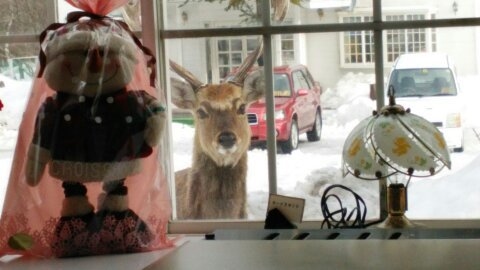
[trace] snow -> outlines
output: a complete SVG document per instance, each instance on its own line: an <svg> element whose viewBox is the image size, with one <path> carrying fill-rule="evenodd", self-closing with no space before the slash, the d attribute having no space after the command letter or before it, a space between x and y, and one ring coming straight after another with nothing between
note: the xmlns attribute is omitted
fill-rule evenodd
<svg viewBox="0 0 480 270"><path fill-rule="evenodd" d="M353 127L362 119L370 115L376 103L368 98L369 86L374 80L374 74L348 73L332 88L326 89L322 96L323 114L323 124L322 139L318 142L308 142L305 135L301 136L299 148L288 155L280 154L276 155L278 194L304 198L306 202L304 220L322 219L320 200L324 190L331 184L340 184L348 186L360 195L365 201L368 209L367 218L378 218L378 182L359 180L351 176L343 177L341 170L341 154L344 140ZM409 210L406 215L412 219L451 219L480 218L480 182L476 179L480 172L480 142L473 132L472 127L480 127L478 112L476 88L480 81L480 76L461 77L461 82L467 104L465 111L469 134L464 153L451 153L453 167L450 171L446 169L436 176L412 180L409 186ZM5 87L0 88L0 98L5 106L0 113L0 210L3 205L3 198L6 190L19 125L30 90L30 82L12 80L0 74L0 80L5 82ZM249 167L247 178L249 219L262 221L265 217L268 198L268 179L267 150L253 149L248 152ZM172 123L172 130L174 170L178 170L189 166L191 162L193 128L184 124ZM339 194L348 210L352 209L354 201L342 190Z"/></svg>

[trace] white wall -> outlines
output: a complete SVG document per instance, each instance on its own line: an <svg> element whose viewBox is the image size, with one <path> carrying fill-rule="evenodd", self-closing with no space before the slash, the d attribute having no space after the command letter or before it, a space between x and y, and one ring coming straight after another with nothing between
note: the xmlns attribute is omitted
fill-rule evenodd
<svg viewBox="0 0 480 270"><path fill-rule="evenodd" d="M373 67L369 66L351 68L341 67L340 50L342 49L339 41L343 33L328 33L324 34L306 34L307 44L306 50L309 56L306 64L311 68L314 75L324 87L334 87L336 83L341 77L349 72L373 73ZM458 27L454 28L437 28L437 51L447 52L456 62L459 75L463 76L468 75L477 74L479 70L478 65L480 44L478 40L479 37L478 28L470 27ZM391 12L396 13L400 11L417 10L427 10L435 14L436 18L443 19L454 18L475 17L480 9L479 4L474 0L457 1L458 5L458 11L454 13L452 7L453 0L449 1L444 0L440 1L430 0L426 1L412 0L405 0L401 1L391 0L382 1L383 8L382 13L386 14ZM310 11L304 11L302 18L304 24L313 23L334 23L338 22L340 13L349 14L349 10L325 10L322 17ZM352 14L356 12L370 10L363 14L371 15L371 0L357 0L357 5ZM385 75L389 72L389 64L386 64Z"/></svg>

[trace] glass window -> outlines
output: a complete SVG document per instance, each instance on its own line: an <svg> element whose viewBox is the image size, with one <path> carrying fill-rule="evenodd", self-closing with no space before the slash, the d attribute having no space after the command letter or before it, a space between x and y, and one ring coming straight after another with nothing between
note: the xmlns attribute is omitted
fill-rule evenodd
<svg viewBox="0 0 480 270"><path fill-rule="evenodd" d="M344 63L350 64L354 64L373 63L373 57L372 46L373 42L372 38L373 34L372 31L351 31L349 32L344 32L343 38L344 48ZM351 23L366 22L371 21L371 17L354 16L356 17L344 17L343 22L347 23Z"/></svg>
<svg viewBox="0 0 480 270"><path fill-rule="evenodd" d="M285 96L286 97L291 96L291 90L289 78L287 74L274 74L274 95L277 97Z"/></svg>
<svg viewBox="0 0 480 270"><path fill-rule="evenodd" d="M310 87L306 78L302 71L297 71L293 73L294 83L294 87L295 91L299 90L300 89L309 89Z"/></svg>
<svg viewBox="0 0 480 270"><path fill-rule="evenodd" d="M217 53L219 58L213 60L213 62L218 61L218 67L212 67L212 70L218 70L218 73L214 71L214 78L218 78L222 79L226 76L242 63L249 53L255 49L258 45L258 39L255 39L246 37L244 38L228 38L224 39L220 38L217 39L218 49Z"/></svg>
<svg viewBox="0 0 480 270"><path fill-rule="evenodd" d="M435 42L434 38L433 31L427 31L427 29L403 29L399 30L386 30L387 57L388 62L392 62L400 55L405 53L424 52L429 51L434 52L432 44ZM417 15L390 15L386 16L386 21L398 21L421 20L425 19L425 15Z"/></svg>
<svg viewBox="0 0 480 270"><path fill-rule="evenodd" d="M445 95L457 95L456 82L455 82L452 70L445 68L417 68L415 69L396 69L392 72L391 77L392 79L388 82L393 85L396 90L396 97L415 96L419 96L423 97Z"/></svg>
<svg viewBox="0 0 480 270"><path fill-rule="evenodd" d="M248 148L247 194L247 216L240 221L264 221L269 192L305 198L307 202L304 217L305 221L318 221L323 218L320 207L321 196L327 187L333 184L346 184L360 194L367 202L369 219L379 218L379 184L375 181L367 182L351 177L344 178L341 173L341 154L345 137L360 120L370 115L380 101L370 101L368 94L370 84L375 83L378 77L389 78L391 65L400 54L419 52L445 52L456 62L455 74L460 82L454 86L464 105L462 113L452 113L442 122L463 125L463 144L452 149L453 168L428 179L415 179L410 184L408 217L416 219L476 219L480 217L470 205L478 206L478 189L472 188L474 184L462 170L471 170L479 154L477 112L475 92L478 81L478 52L480 25L474 1L456 1L456 7L449 1L422 0L412 8L412 2L387 0L381 1L383 21L373 24L372 1L361 0L353 7L326 7L324 1L303 1L299 4L292 4L284 22L275 22L270 26L262 26L262 13L254 1L243 1L251 6L251 10L240 10L241 6L228 6L230 1L166 1L156 3L160 19L155 27L160 33L143 32L149 37L159 36L155 44L165 57L158 57L159 72L166 78L175 77L168 67L168 59L174 59L190 71L203 83L217 83L237 68L257 46L259 37L271 38L271 47L265 46L262 61L255 62L254 69L261 65L273 67L272 85L266 84L267 91L276 91L271 104L265 98L251 104L245 111L251 133L251 144ZM66 13L53 14L50 19L37 15L14 19L38 21L13 27L11 8L28 1L2 1L0 36L0 75L6 87L0 87L0 97L4 102L13 88L7 86L9 82L22 83L31 79L32 64L38 53L37 34L58 15L60 21ZM171 104L172 170L179 171L192 166L195 129L192 114ZM319 107L305 113L307 121L291 117L291 111L284 107L291 95L278 95L278 77L291 81L297 90L303 84L320 98ZM0 113L0 129L2 150L0 157L2 164L11 162L19 121L23 109L19 104L17 113L10 114L6 105ZM207 231L233 219L215 219L212 227L207 228L208 222L178 222L173 216L171 230L184 232ZM418 82L434 85L435 77L445 77L447 84L453 80L441 71L429 71L429 76L421 75L424 69L412 69L409 74L392 74L400 85L401 78L410 75ZM311 79L287 75L297 63L306 66L311 74ZM384 67L378 67L382 72L376 75L374 49L382 47ZM311 127L317 113L321 115L322 125L321 136ZM374 44L374 30L381 30L384 44ZM274 121L272 130L266 130L269 117ZM168 91L170 85L165 78L160 84ZM457 27L445 27L446 17ZM178 196L172 175L172 195ZM51 8L37 7L49 16ZM193 113L203 117L206 109ZM27 98L29 85L22 85L26 90L24 98ZM267 105L274 113L267 117ZM411 109L413 113L419 112L422 106ZM458 18L474 18L467 22ZM50 1L46 1L50 7L56 6ZM352 204L346 202L346 207L351 208ZM441 121L431 120L437 125ZM234 227L244 223L234 223Z"/></svg>
<svg viewBox="0 0 480 270"><path fill-rule="evenodd" d="M3 106L0 106L0 178L4 180L0 182L0 211L3 206L3 201L8 182L13 154L16 145L19 127L27 100L30 96L31 84L38 66L38 55L40 50L38 36L50 24L56 22L65 22L66 14L75 9L63 0L47 0L43 1L23 0L0 1L0 102ZM140 0L131 0L124 9L130 8L130 11L126 13L120 9L111 14L114 18L125 20L135 31L141 28L134 28L133 22L140 22Z"/></svg>
<svg viewBox="0 0 480 270"><path fill-rule="evenodd" d="M342 148L345 137L359 120L369 116L377 103L368 98L369 85L376 82L374 65L376 58L374 53L376 45L383 47L384 72L382 76L388 79L391 65L398 56L405 53L447 51L456 61L460 61L458 71L465 76L476 73L476 60L463 57L454 49L461 44L456 42L465 38L470 41L462 44L471 50L475 50L471 39L475 37L475 27L457 28L436 28L442 21L421 25L417 22L454 17L450 4L426 1L413 8L406 3L384 0L382 4L382 22L373 24L371 1L357 1L353 9L313 8L321 1L306 1L304 6L292 5L285 22L273 24L272 28L252 29L251 33L267 35L272 32L272 47L265 49L264 53L271 54L273 70L273 90L278 90L279 66L285 64L292 66L299 64L305 65L311 73L312 80L292 74L293 85L297 88L309 80L308 89L321 88L321 111L323 129L321 139L316 142L313 130L306 128L311 121L287 122L285 138L278 124L289 115L278 96L274 98L274 113L276 142L273 157L270 148L266 149L265 121L263 134L258 133L261 121L267 119L265 102L252 105L248 114L252 137L252 147L248 152L250 162L248 169L248 220L263 220L265 216L265 206L269 191L306 198L307 202L304 220L321 220L320 198L326 188L333 183L350 185L363 197L369 200L369 220L380 216L379 199L379 184L350 178L343 178L339 172ZM283 28L277 32L276 25L284 27L289 24L320 24L308 29L308 33L304 33L302 28ZM418 198L423 180L414 180L411 185L412 198ZM217 37L223 29L211 29L211 33L198 32L199 37L210 36L219 40L229 39L229 37ZM211 67L197 69L198 76L208 78L204 73L216 70L215 62L211 61ZM374 28L382 30L383 44L374 44ZM195 69L195 62L202 63L209 61L186 60L184 55L185 65ZM412 216L432 218L432 215L418 214L417 210L412 210ZM186 161L174 160L175 164L191 165L191 160ZM290 140L293 130L299 133L298 140ZM434 178L443 177L453 172L446 170ZM463 155L465 151L451 154L454 158ZM456 16L468 16L466 12L457 11ZM337 22L347 25L349 29L338 27ZM176 31L167 31L175 40ZM287 60L294 53L294 63ZM308 119L314 119L315 114L309 114ZM268 160L272 160L275 165L270 167ZM179 55L174 51L168 51L172 55ZM317 162L304 162L308 158ZM243 32L237 35L232 32L234 36L243 36ZM204 53L208 60L208 49ZM326 28L324 23L333 24ZM320 158L314 153L322 153ZM405 22L414 22L411 24L401 24ZM448 38L453 34L455 39Z"/></svg>
<svg viewBox="0 0 480 270"><path fill-rule="evenodd" d="M296 63L295 54L295 49L294 42L295 44L294 35L292 34L286 34L280 36L281 40L281 49L282 55L281 57L282 63L287 64L294 64Z"/></svg>
<svg viewBox="0 0 480 270"><path fill-rule="evenodd" d="M387 62L393 62L400 54L418 52L424 52L428 51L433 52L436 50L435 43L435 29L394 29L385 31L385 53L387 57ZM347 65L352 64L371 64L375 61L373 46L373 31L350 31L343 34L344 54L343 62ZM426 16L422 14L415 14L403 15L389 15L385 16L385 21L401 21L424 20ZM343 17L343 22L347 23L364 22L372 22L372 17L353 16L355 17Z"/></svg>

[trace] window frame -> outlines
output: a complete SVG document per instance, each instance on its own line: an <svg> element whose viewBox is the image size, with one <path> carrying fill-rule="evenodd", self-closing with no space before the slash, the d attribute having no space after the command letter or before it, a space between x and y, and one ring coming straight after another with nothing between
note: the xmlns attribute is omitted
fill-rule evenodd
<svg viewBox="0 0 480 270"><path fill-rule="evenodd" d="M334 32L341 33L345 31L373 31L374 39L374 53L382 57L375 57L374 65L375 69L375 82L377 86L377 97L383 97L384 89L383 67L387 64L383 62L385 44L383 40L386 31L397 29L434 28L449 27L480 27L480 21L478 17L438 19L433 18L424 20L386 22L382 19L382 0L373 0L373 18L372 22L295 25L270 25L269 16L264 16L263 25L255 27L195 29L180 29L170 30L165 28L167 18L164 7L166 1L142 0L142 30L138 33L147 47L153 48L157 58L157 70L159 89L165 89L166 100L170 100L168 58L166 54L166 42L173 39L257 35L264 36L264 60L266 72L266 96L268 129L267 158L268 156L269 185L270 193L277 193L276 177L276 149L274 129L273 82L273 68L272 57L274 50L272 41L274 35L289 34L321 33ZM170 221L169 233L207 233L219 228L232 229L263 228L264 221L241 220L223 221L174 221ZM434 227L445 227L468 228L479 224L479 220L429 220L428 225ZM0 44L38 43L38 33L32 34L0 35ZM320 221L304 221L299 228L319 228ZM47 10L57 10L56 0L47 0L46 4L52 6ZM269 12L270 2L266 0L262 2L264 12ZM166 174L170 180L174 179L172 168L166 168ZM384 107L383 98L377 98L377 109ZM48 14L52 22L57 21L56 11ZM165 149L165 153L170 153L170 160L173 160L172 149ZM167 111L170 121L172 116L171 108L167 105ZM167 127L167 136L171 139L171 126ZM175 203L174 196L171 203ZM169 148L171 144L164 146Z"/></svg>
<svg viewBox="0 0 480 270"><path fill-rule="evenodd" d="M300 25L271 25L268 16L263 16L263 25L256 27L249 27L222 29L223 28L169 30L164 28L166 17L160 4L155 7L158 15L155 35L160 37L157 44L157 52L161 51L163 56L165 57L165 45L168 40L186 38L212 37L254 35L261 35L264 39L264 61L266 73L266 94L268 133L267 149L268 153L269 189L270 193L277 193L276 174L276 146L274 136L274 128L273 117L274 113L273 92L273 81L272 56L275 52L272 44L273 36L287 33L292 34L317 33L352 31L373 31L374 47L375 54L382 57L375 57L374 65L375 69L375 82L377 86L377 97L383 97L384 87L383 69L386 63L383 62L384 50L384 44L383 39L386 31L392 29L426 28L472 26L480 26L480 18L463 18L441 19L389 22L383 21L381 0L373 0L373 20L369 22L353 23L318 24ZM171 220L169 228L169 233L207 233L219 229L262 229L265 221L239 221L235 220L229 221L224 220L216 221L183 221ZM477 225L478 221L450 220L446 221L429 221L429 226L440 226L469 227L472 222ZM167 93L167 97L170 97L169 89L168 72L167 58L160 58L160 69L162 75L158 77L165 79L160 83ZM299 228L319 228L320 221L304 221ZM270 1L263 1L263 11L268 13ZM384 196L384 183L379 180L380 196ZM384 107L383 98L377 98L377 108ZM175 204L175 197L172 202Z"/></svg>

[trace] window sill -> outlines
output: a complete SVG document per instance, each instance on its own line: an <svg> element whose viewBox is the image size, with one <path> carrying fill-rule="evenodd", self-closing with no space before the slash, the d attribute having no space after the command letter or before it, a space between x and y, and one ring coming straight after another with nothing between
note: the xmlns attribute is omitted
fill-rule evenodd
<svg viewBox="0 0 480 270"><path fill-rule="evenodd" d="M195 221L188 220L190 221L171 221L169 225L169 234L207 234L219 229L264 229L264 221L215 221L211 220L205 221L193 220ZM459 229L464 228L480 228L480 219L466 219L464 220L411 220L417 223L421 224L428 228L442 229L453 228ZM314 229L321 229L321 221L303 221L297 228L303 230Z"/></svg>

